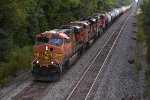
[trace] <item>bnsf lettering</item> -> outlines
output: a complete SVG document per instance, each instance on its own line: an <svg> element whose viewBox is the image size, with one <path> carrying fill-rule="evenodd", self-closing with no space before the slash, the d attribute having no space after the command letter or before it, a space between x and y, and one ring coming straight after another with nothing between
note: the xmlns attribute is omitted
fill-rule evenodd
<svg viewBox="0 0 150 100"><path fill-rule="evenodd" d="M40 52L35 54L35 55L38 54L40 55L38 56L44 56L48 57L51 56L58 57L62 57L63 55L59 53L48 52L46 51L43 53Z"/></svg>

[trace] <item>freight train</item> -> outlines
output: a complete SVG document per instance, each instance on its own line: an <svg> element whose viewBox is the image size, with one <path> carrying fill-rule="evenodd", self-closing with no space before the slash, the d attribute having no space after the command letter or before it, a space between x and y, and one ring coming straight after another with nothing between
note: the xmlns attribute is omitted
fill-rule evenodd
<svg viewBox="0 0 150 100"><path fill-rule="evenodd" d="M85 49L91 45L93 41L99 38L104 32L115 20L118 17L129 9L130 9L131 5L129 6L124 6L120 8L116 8L110 11L106 11L101 13L96 13L86 18L82 18L82 19L78 21L74 21L60 27L56 29L50 30L37 35L36 38L36 43L35 43L33 52L34 52L33 58L34 60L32 63L32 76L33 76L35 80L48 81L56 81L60 79L64 69L66 69L83 53Z"/></svg>

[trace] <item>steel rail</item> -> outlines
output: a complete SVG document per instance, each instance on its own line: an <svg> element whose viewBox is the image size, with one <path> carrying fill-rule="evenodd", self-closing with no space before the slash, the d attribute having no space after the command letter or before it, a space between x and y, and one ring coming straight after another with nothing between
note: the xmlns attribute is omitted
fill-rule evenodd
<svg viewBox="0 0 150 100"><path fill-rule="evenodd" d="M40 97L39 96L46 88L47 87L50 85L47 83L48 84L44 83L38 83L34 82L32 83L17 95L11 99L16 100L21 100L25 99L34 100L38 98L36 97ZM35 95L31 96L30 97L31 93L35 93Z"/></svg>
<svg viewBox="0 0 150 100"><path fill-rule="evenodd" d="M132 13L131 13L126 20L119 33L112 46L106 58L105 57L105 61L103 62L102 66L99 71L95 79L94 80L94 81L85 99L86 100L87 100L91 92L91 91L93 88L95 84L95 83L97 80L99 76L99 75L103 68L105 64L108 59L109 55L110 57L111 52L113 49L121 33L124 28Z"/></svg>

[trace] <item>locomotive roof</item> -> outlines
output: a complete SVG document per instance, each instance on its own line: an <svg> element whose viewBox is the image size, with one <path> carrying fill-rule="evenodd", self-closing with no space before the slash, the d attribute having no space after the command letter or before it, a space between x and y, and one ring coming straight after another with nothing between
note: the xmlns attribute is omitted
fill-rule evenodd
<svg viewBox="0 0 150 100"><path fill-rule="evenodd" d="M97 20L95 20L97 19L92 16L88 16L87 18L82 18L81 21L88 21L90 24L91 25L95 23L96 23Z"/></svg>
<svg viewBox="0 0 150 100"><path fill-rule="evenodd" d="M63 33L67 35L73 34L73 30L71 29L52 29L54 30L47 31L45 32L52 34L56 34Z"/></svg>
<svg viewBox="0 0 150 100"><path fill-rule="evenodd" d="M75 21L70 23L80 23L85 25L89 25L91 23L87 21Z"/></svg>
<svg viewBox="0 0 150 100"><path fill-rule="evenodd" d="M64 25L59 28L64 29L75 29L73 28L79 29L83 27L79 26L76 25L74 26L69 25Z"/></svg>
<svg viewBox="0 0 150 100"><path fill-rule="evenodd" d="M96 13L91 16L100 16L102 14L100 13Z"/></svg>
<svg viewBox="0 0 150 100"><path fill-rule="evenodd" d="M73 29L71 30L75 33L78 33L82 31L83 31L83 27L82 26L74 25L64 25L59 28L64 29Z"/></svg>
<svg viewBox="0 0 150 100"><path fill-rule="evenodd" d="M92 16L96 19L99 19L101 17L97 16Z"/></svg>

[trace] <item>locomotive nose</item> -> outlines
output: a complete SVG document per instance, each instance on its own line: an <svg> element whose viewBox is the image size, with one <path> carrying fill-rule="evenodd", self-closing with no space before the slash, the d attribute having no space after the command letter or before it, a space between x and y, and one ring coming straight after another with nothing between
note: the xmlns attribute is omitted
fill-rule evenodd
<svg viewBox="0 0 150 100"><path fill-rule="evenodd" d="M32 76L33 76L35 80L44 81L54 81L59 79L62 73L62 71L60 67L58 66L52 65L49 67L43 67L45 66L41 67L39 65L35 64L33 67L32 72Z"/></svg>

